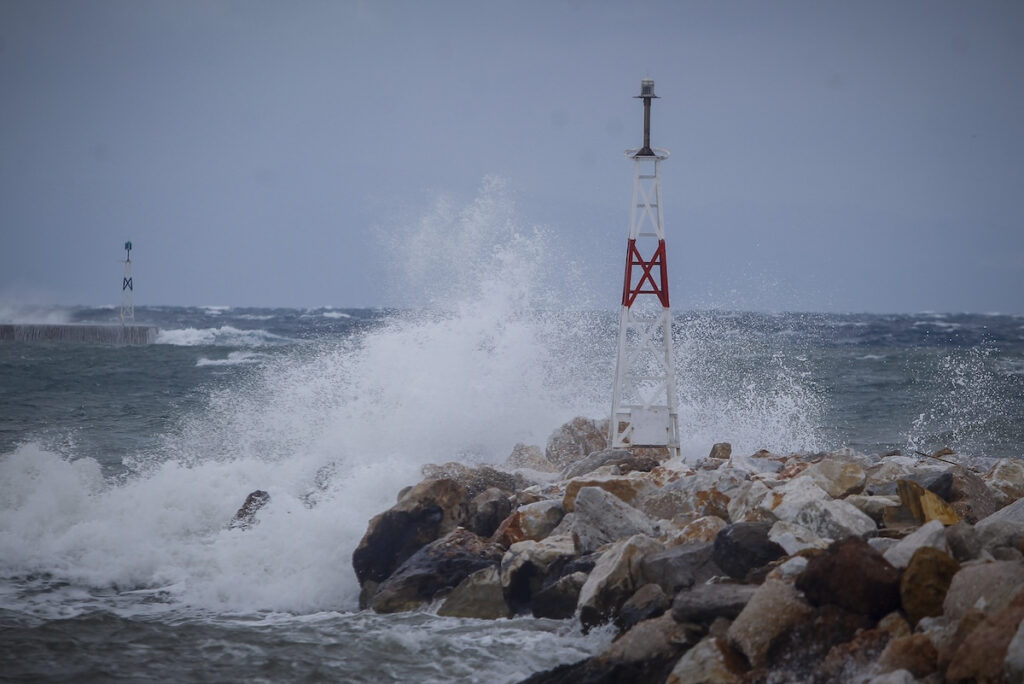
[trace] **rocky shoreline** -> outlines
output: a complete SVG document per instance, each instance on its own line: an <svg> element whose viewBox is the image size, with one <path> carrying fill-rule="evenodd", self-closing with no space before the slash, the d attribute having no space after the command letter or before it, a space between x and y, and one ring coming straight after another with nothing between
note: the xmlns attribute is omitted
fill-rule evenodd
<svg viewBox="0 0 1024 684"><path fill-rule="evenodd" d="M361 607L386 612L428 609L447 616L492 619L521 615L580 621L584 631L611 622L619 635L603 652L583 661L536 674L525 680L535 684L593 682L1021 682L1024 676L1024 460L1004 459L976 472L953 453L870 455L854 452L740 455L720 443L698 465L689 465L651 449L613 450L606 447L607 423L578 417L551 435L545 450L518 445L502 467L449 464L424 467L424 481L400 491L396 505L374 517L351 560L362 589Z"/></svg>

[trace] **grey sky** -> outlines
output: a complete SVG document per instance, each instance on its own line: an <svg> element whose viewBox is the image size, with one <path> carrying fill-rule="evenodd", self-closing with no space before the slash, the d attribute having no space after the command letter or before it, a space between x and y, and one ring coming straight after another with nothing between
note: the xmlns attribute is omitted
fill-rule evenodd
<svg viewBox="0 0 1024 684"><path fill-rule="evenodd" d="M617 305L633 172L621 150L641 143L639 80L651 76L661 97L654 105L653 142L673 153L662 169L673 308L851 311L1024 311L1024 3L1014 1L718 2L351 2L0 0L0 301L117 304L123 240L133 240L137 303L314 306L373 306L399 303L401 294L380 284L392 261L377 232L413 222L445 194L469 203L488 174L506 178L523 224L547 224L560 252L577 261L592 305Z"/></svg>

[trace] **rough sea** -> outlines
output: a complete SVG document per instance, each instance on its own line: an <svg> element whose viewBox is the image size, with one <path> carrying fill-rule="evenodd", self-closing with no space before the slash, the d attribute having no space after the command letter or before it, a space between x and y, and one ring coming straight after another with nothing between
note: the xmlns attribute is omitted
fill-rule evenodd
<svg viewBox="0 0 1024 684"><path fill-rule="evenodd" d="M0 681L168 681L509 682L599 652L614 636L602 628L583 635L574 622L521 618L493 621L441 618L429 610L392 616L360 612L351 555L372 516L388 508L428 462L502 463L518 442L543 447L552 431L575 416L605 418L610 412L618 313L611 309L552 310L542 283L557 269L545 265L547 236L519 225L499 194L487 193L464 209L442 203L399 242L404 290L423 292L424 305L394 310L335 308L136 307L136 322L161 328L154 345L116 346L62 342L0 342ZM673 333L683 457L703 459L715 442L729 441L740 454L855 449L864 452L931 452L946 446L980 466L1000 457L1024 457L1024 317L994 314L923 313L908 315L781 313L688 310L676 303ZM117 323L118 307L33 307L17 302L0 307L0 322ZM227 527L236 511L255 488L269 491L271 500L248 531ZM145 269L136 266L136 290L145 291Z"/></svg>
<svg viewBox="0 0 1024 684"><path fill-rule="evenodd" d="M542 445L557 426L576 415L601 417L608 413L616 320L614 312L495 312L140 307L136 320L161 327L155 345L127 347L52 342L0 344L0 679L7 681L451 681L508 682L594 653L612 638L605 630L583 635L573 623L521 618L493 622L444 618L425 612L392 616L360 612L350 557L371 516L387 508L427 462L503 462L517 442ZM684 456L698 460L718 441L730 441L735 451L815 451L849 447L866 452L952 449L979 462L1024 454L1024 317L969 314L853 315L678 312L674 320ZM272 494L256 528L242 531L225 526L250 491L259 488ZM36 321L114 322L116 308L36 310ZM325 466L332 475L323 489L314 480Z"/></svg>

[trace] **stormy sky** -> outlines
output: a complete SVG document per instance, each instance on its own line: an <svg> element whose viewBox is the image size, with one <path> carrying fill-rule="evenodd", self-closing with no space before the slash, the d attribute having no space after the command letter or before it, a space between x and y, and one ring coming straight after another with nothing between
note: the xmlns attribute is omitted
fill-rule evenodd
<svg viewBox="0 0 1024 684"><path fill-rule="evenodd" d="M1024 312L1024 3L1008 0L565 2L110 0L0 0L0 303L117 304L123 241L132 239L137 304L364 307L402 304L401 263L390 237L406 235L442 202L469 206L493 177L501 178L517 224L544 226L553 253L577 271L588 305L612 308L619 302L633 169L621 152L642 142L642 109L636 96L642 77L656 80L652 142L672 152L662 171L673 307L854 312Z"/></svg>

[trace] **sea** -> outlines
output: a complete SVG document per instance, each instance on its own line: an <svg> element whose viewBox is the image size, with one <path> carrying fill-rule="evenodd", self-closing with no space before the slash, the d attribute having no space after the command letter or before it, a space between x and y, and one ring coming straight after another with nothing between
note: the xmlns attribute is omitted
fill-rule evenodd
<svg viewBox="0 0 1024 684"><path fill-rule="evenodd" d="M576 622L519 617L491 621L440 617L434 607L392 616L360 610L351 556L373 516L392 506L400 489L420 481L428 463L502 464L519 443L543 448L552 433L575 416L604 419L611 413L618 311L566 295L576 277L550 249L551 236L518 220L499 193L486 192L465 207L441 203L392 245L400 289L423 297L399 308L178 306L135 306L135 322L160 328L154 344L119 346L62 341L0 342L0 682L158 681L517 682L538 671L581 660L604 649L615 635L602 627L583 634ZM742 306L690 308L675 302L671 327L683 458L695 464L721 441L740 454L852 450L917 456L948 447L963 461L981 470L1000 458L1024 458L1024 316L993 313L850 314L745 311ZM0 323L119 324L120 306L42 306L26 300L0 303ZM254 527L239 530L228 525L248 494L259 488L271 494ZM140 240L135 282L140 302L147 283Z"/></svg>

